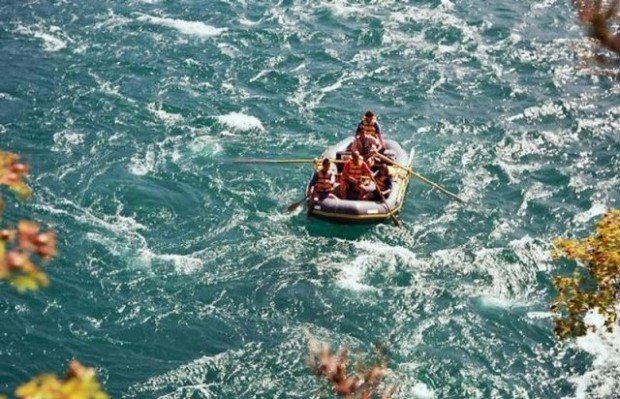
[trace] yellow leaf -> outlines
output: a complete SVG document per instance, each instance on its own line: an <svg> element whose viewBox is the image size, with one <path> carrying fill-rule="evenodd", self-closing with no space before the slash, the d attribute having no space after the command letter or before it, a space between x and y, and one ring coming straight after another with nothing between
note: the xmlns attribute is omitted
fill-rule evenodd
<svg viewBox="0 0 620 399"><path fill-rule="evenodd" d="M31 191L29 187L25 184L22 182L18 182L18 183L10 185L9 188L19 196L23 198L27 198L31 196Z"/></svg>
<svg viewBox="0 0 620 399"><path fill-rule="evenodd" d="M60 389L61 383L56 376L49 374L44 374L35 378L17 388L15 394L18 398L31 399L49 399L53 398L49 394Z"/></svg>
<svg viewBox="0 0 620 399"><path fill-rule="evenodd" d="M39 270L34 273L31 276L37 283L40 287L47 287L49 284L49 279L47 275L47 274L40 270Z"/></svg>
<svg viewBox="0 0 620 399"><path fill-rule="evenodd" d="M28 275L17 275L19 276L11 277L9 281L13 287L14 286L18 291L18 292L22 293L26 291L34 291L38 289L39 285L36 279Z"/></svg>

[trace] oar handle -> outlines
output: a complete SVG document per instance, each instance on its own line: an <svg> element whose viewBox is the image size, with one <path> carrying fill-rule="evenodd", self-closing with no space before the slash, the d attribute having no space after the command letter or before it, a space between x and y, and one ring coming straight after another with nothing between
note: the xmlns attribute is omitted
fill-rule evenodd
<svg viewBox="0 0 620 399"><path fill-rule="evenodd" d="M375 179L371 173L370 178L374 184L384 206L385 206L389 216L392 220L394 224L396 227L400 227L400 223L398 220L391 211L381 190L381 188L377 183Z"/></svg>
<svg viewBox="0 0 620 399"><path fill-rule="evenodd" d="M459 197L455 194L447 190L441 186L429 180L423 176L415 172L410 168L399 163L379 153L376 153L373 155L383 160L408 172L413 176L455 199L460 202L464 202L464 200Z"/></svg>

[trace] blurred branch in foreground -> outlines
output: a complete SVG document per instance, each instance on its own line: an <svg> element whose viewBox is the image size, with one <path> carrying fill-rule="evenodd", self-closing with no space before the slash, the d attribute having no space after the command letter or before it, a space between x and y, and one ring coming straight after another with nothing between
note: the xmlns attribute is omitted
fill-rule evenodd
<svg viewBox="0 0 620 399"><path fill-rule="evenodd" d="M28 290L34 290L49 284L49 279L42 269L33 262L32 256L36 255L45 262L56 255L56 237L53 231L41 232L37 223L31 221L21 220L16 229L0 229L0 280L6 280L21 292ZM29 197L31 192L24 180L28 172L28 167L20 161L18 155L6 152L0 150L0 186L6 186L20 197L25 198ZM0 196L0 213L2 212L3 202Z"/></svg>
<svg viewBox="0 0 620 399"><path fill-rule="evenodd" d="M588 276L583 276L579 270L575 270L574 274L570 277L556 276L553 283L558 291L558 296L551 306L551 311L560 316L555 319L555 332L560 338L573 337L585 335L588 329L583 317L590 311L597 311L604 319L604 325L608 331L612 331L617 321L617 314L616 307L620 299L620 210L616 209L606 212L597 224L595 234L581 240L559 238L554 241L555 248L552 257L556 259L561 256L577 261L584 265L588 272Z"/></svg>
<svg viewBox="0 0 620 399"><path fill-rule="evenodd" d="M351 373L347 370L349 354L347 347L342 347L338 353L332 351L329 344L316 341L309 331L307 333L309 354L308 352L307 363L310 368L317 376L321 376L331 383L336 394L348 399L356 398L361 399L371 399L376 392L381 399L390 399L397 388L393 385L386 386L379 394L379 386L388 372L387 364L387 360L384 355L378 354L380 360L375 364L368 367L362 367L356 372Z"/></svg>
<svg viewBox="0 0 620 399"><path fill-rule="evenodd" d="M56 376L52 374L44 374L36 377L18 388L15 392L16 397L20 399L108 399L108 395L103 391L96 377L95 369L84 367L78 360L72 360L69 365L67 374L64 379L60 379Z"/></svg>
<svg viewBox="0 0 620 399"><path fill-rule="evenodd" d="M612 23L617 22L618 12L618 7L620 0L612 0L603 5L603 1L599 0L573 0L573 3L577 10L579 18L581 22L587 30L587 35L592 38L597 40L603 47L620 55L620 34L616 26L616 31L612 33Z"/></svg>

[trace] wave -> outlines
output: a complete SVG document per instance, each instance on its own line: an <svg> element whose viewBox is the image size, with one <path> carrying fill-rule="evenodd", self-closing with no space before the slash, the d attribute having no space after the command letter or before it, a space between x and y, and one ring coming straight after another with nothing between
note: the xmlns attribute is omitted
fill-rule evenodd
<svg viewBox="0 0 620 399"><path fill-rule="evenodd" d="M175 29L181 33L186 35L193 36L203 39L205 39L217 36L227 31L227 28L217 28L202 22L168 18L157 17L148 15L142 15L136 18L139 21Z"/></svg>
<svg viewBox="0 0 620 399"><path fill-rule="evenodd" d="M162 109L161 110L161 105L157 105L154 103L149 103L147 106L147 110L149 111L163 122L168 125L172 125L183 121L183 116L179 114L173 113L168 112Z"/></svg>
<svg viewBox="0 0 620 399"><path fill-rule="evenodd" d="M259 119L253 116L238 112L233 112L223 115L214 117L222 124L237 131L251 131L253 130L264 131L265 129Z"/></svg>
<svg viewBox="0 0 620 399"><path fill-rule="evenodd" d="M22 34L31 36L42 40L44 50L50 52L56 52L65 49L70 41L71 43L73 40L63 33L61 29L55 26L45 27L38 25L32 26L18 26L15 32Z"/></svg>
<svg viewBox="0 0 620 399"><path fill-rule="evenodd" d="M54 144L51 149L52 151L59 152L63 152L69 154L72 152L73 148L80 146L84 143L84 134L70 130L65 130L60 132L54 133L53 138Z"/></svg>

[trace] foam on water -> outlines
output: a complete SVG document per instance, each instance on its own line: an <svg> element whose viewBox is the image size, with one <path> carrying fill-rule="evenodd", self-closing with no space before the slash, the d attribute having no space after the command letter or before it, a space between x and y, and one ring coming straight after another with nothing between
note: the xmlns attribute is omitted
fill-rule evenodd
<svg viewBox="0 0 620 399"><path fill-rule="evenodd" d="M157 17L148 15L142 15L137 17L137 21L145 22L175 29L183 34L197 37L203 39L205 39L217 36L227 31L227 28L217 28L198 21L189 21L177 19Z"/></svg>
<svg viewBox="0 0 620 399"><path fill-rule="evenodd" d="M571 380L575 386L575 394L570 398L580 399L614 398L618 393L618 382L620 379L620 333L617 328L613 333L606 333L603 324L604 320L601 316L595 313L589 313L585 319L586 323L597 326L597 332L591 332L583 337L577 338L576 342L576 346L592 356L594 360L590 369L581 375L573 376Z"/></svg>
<svg viewBox="0 0 620 399"><path fill-rule="evenodd" d="M356 256L351 262L341 261L331 266L341 270L337 282L340 287L354 291L367 291L377 289L371 285L364 283L365 276L372 271L380 269L383 276L389 276L394 274L401 263L403 263L403 267L419 265L415 254L406 248L387 245L385 244L367 241L363 241L354 244L356 248L367 253Z"/></svg>
<svg viewBox="0 0 620 399"><path fill-rule="evenodd" d="M141 260L148 263L159 262L171 263L177 273L187 275L192 274L200 270L203 266L203 261L200 259L189 255L167 254L157 254L148 249L147 247L139 251L138 256Z"/></svg>
<svg viewBox="0 0 620 399"><path fill-rule="evenodd" d="M72 149L83 144L84 140L84 135L85 134L69 130L65 130L60 132L54 133L53 140L54 140L54 144L51 149L57 152L63 152L69 154L74 150Z"/></svg>
<svg viewBox="0 0 620 399"><path fill-rule="evenodd" d="M60 344L48 356L57 365L78 350L99 351L106 385L113 397L317 397L320 384L304 368L303 328L309 325L325 339L368 344L380 340L390 343L390 379L402 383L397 398L486 397L537 397L614 398L612 383L618 379L618 347L616 335L590 334L569 350L558 349L552 337L552 313L546 312L555 265L549 259L549 241L572 225L586 229L604 210L618 206L617 152L620 108L614 102L620 89L597 68L580 68L574 52L586 47L569 5L552 1L533 3L462 4L445 0L426 3L292 0L289 5L220 1L207 11L197 1L136 0L100 6L64 2L61 8L30 2L0 9L12 30L3 39L30 58L50 50L34 75L20 74L18 86L3 88L2 138L46 170L35 181L38 195L29 206L72 238L62 242L62 268L50 268L54 284L66 291L45 312L54 323L41 323L37 308L40 298L22 298L4 312L20 314L17 323L5 323L2 333L9 337L34 327ZM308 169L257 167L244 169L218 162L217 155L253 152L316 156L339 132L350 129L365 106L378 111L388 135L419 152L419 170L469 201L460 205L413 183L400 216L403 228L395 230L388 223L351 229L305 220L302 211L281 214L282 205L302 198ZM8 348L23 360L41 348L28 334ZM2 375L14 375L13 361L1 353ZM176 186L189 190L177 204ZM144 360L140 370L127 366ZM93 290L80 292L82 282Z"/></svg>
<svg viewBox="0 0 620 399"><path fill-rule="evenodd" d="M603 203L595 201L590 209L584 212L578 214L574 216L573 221L574 222L579 224L583 224L590 221L592 219L603 214L607 211L608 207Z"/></svg>
<svg viewBox="0 0 620 399"><path fill-rule="evenodd" d="M215 117L220 123L236 131L241 131L241 132L254 130L263 131L265 130L263 126L261 121L257 118L253 116L240 112L232 112L228 114L220 115Z"/></svg>
<svg viewBox="0 0 620 399"><path fill-rule="evenodd" d="M172 125L180 122L183 120L183 116L179 114L168 112L162 109L161 108L161 104L157 105L154 103L149 103L147 106L147 110L149 111L163 122L168 125Z"/></svg>
<svg viewBox="0 0 620 399"><path fill-rule="evenodd" d="M197 153L203 154L214 155L222 152L223 148L222 146L216 138L208 135L202 135L195 138L189 143L188 147L192 152Z"/></svg>
<svg viewBox="0 0 620 399"><path fill-rule="evenodd" d="M435 397L434 391L431 389L425 384L420 382L421 383L416 383L413 387L411 393L415 399L434 399Z"/></svg>
<svg viewBox="0 0 620 399"><path fill-rule="evenodd" d="M42 40L44 50L50 52L56 52L65 49L70 41L72 43L72 39L65 35L58 26L45 27L38 25L34 25L32 26L19 26L16 30L17 33L31 36Z"/></svg>
<svg viewBox="0 0 620 399"><path fill-rule="evenodd" d="M156 156L155 152L153 148L147 149L145 154L140 154L136 153L131 157L130 162L128 166L128 170L135 175L142 176L154 171L156 163Z"/></svg>

